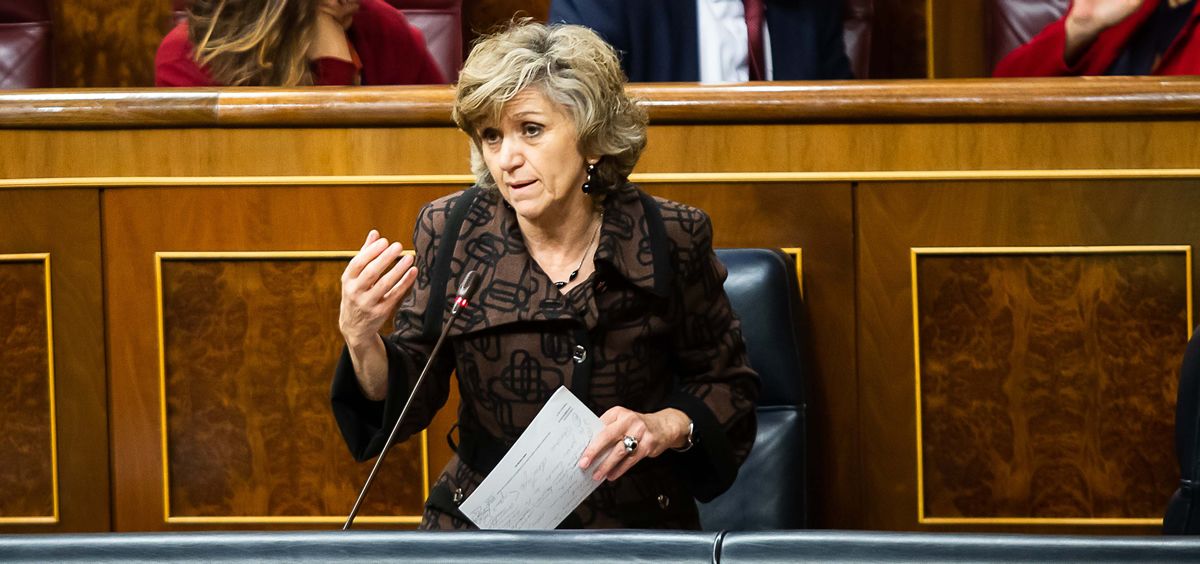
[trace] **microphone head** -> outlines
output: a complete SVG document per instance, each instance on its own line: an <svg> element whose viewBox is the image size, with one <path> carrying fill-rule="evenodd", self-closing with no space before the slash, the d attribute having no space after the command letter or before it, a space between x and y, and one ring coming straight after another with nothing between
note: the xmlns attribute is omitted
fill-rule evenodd
<svg viewBox="0 0 1200 564"><path fill-rule="evenodd" d="M462 309L469 306L469 301L478 288L478 275L476 271L469 271L462 278L457 292L450 309L450 313L451 317L457 316Z"/></svg>
<svg viewBox="0 0 1200 564"><path fill-rule="evenodd" d="M470 299L477 290L478 289L479 281L478 273L473 270L467 272L464 276L461 281L456 295L465 299Z"/></svg>

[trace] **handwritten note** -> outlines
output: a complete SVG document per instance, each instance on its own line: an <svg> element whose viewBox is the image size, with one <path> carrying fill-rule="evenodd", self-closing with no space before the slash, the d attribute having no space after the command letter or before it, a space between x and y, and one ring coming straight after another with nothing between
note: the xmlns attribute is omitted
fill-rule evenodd
<svg viewBox="0 0 1200 564"><path fill-rule="evenodd" d="M559 387L509 451L469 498L460 505L460 510L482 529L553 529L575 509L600 483L590 477L603 458L596 460L589 469L578 469L578 461L590 440L604 426L597 417L565 387Z"/></svg>

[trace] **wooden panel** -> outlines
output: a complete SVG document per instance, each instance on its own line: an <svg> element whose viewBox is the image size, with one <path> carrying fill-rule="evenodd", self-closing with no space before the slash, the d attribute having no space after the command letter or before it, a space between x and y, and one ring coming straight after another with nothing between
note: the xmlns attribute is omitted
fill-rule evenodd
<svg viewBox="0 0 1200 564"><path fill-rule="evenodd" d="M930 0L931 10L929 17L931 21L929 78L970 78L990 76L990 63L987 59L985 40L988 31L985 25L985 0Z"/></svg>
<svg viewBox="0 0 1200 564"><path fill-rule="evenodd" d="M862 122L867 121L924 123L941 120L1014 118L1057 121L1065 118L1138 119L1200 116L1200 85L1191 77L1116 77L1102 81L1069 77L1011 81L984 79L967 80L831 81L709 85L681 84L640 84L628 86L628 93L647 107L653 124ZM67 128L90 127L153 128L210 125L303 126L418 126L455 127L450 118L453 90L448 86L397 86L338 89L135 89L116 91L18 91L0 94L0 128Z"/></svg>
<svg viewBox="0 0 1200 564"><path fill-rule="evenodd" d="M161 271L169 520L220 522L226 517L254 517L262 523L281 517L323 517L339 523L371 468L353 462L329 411L329 383L342 342L337 326L341 273L349 257L268 256L251 259L191 258L186 254L162 258ZM370 515L403 516L419 522L425 497L423 439L419 436L398 446L362 510L364 523Z"/></svg>
<svg viewBox="0 0 1200 564"><path fill-rule="evenodd" d="M201 307L198 292L220 292L221 301L206 307L228 327L211 336L234 340L238 323L263 329L246 337L251 348L238 358L236 342L218 347L197 347L182 341L168 347L167 361L189 364L191 354L216 354L221 366L187 368L167 381L171 433L212 433L170 439L172 465L183 464L172 476L172 515L230 512L236 515L327 511L341 518L350 511L365 464L355 466L343 445L327 435L333 423L326 401L336 354L336 284L341 268L334 264L284 264L266 259L232 266L226 261L215 262L226 269L210 289L189 281L178 312ZM105 192L105 235L113 416L113 448L123 459L114 469L115 531L183 529L211 526L187 521L164 523L163 453L155 292L155 253L165 251L341 251L357 249L371 227L408 245L418 209L426 202L456 189L436 186L322 187L277 187L138 189L113 190ZM289 417L313 428L296 436L311 438L319 452L276 451L276 463L299 459L299 468L271 471L263 467L270 451L260 441L280 430ZM429 431L430 477L434 479L451 456L443 438L456 415L444 410ZM210 423L224 396L263 402L266 409L251 411L248 405L224 407L234 419L233 434L185 427ZM220 455L234 466L205 475L204 461L186 462L187 449L213 447L202 456ZM333 526L266 522L252 517L244 523L221 522L221 527L275 528ZM319 490L297 494L293 500L267 499L272 488L294 483ZM412 504L406 489L394 495L376 484L370 502ZM167 276L178 285L201 275L192 261ZM382 479L391 478L412 461L389 456ZM167 329L199 331L198 321L167 319ZM252 386L242 381L257 370L285 373L253 375L265 383L284 380L280 386ZM283 267L299 269L303 283L279 284ZM262 400L273 389L316 395ZM304 329L272 324L269 316L285 315ZM305 307L283 314L286 296ZM217 388L203 388L189 378L211 378ZM244 299L246 318L229 307ZM264 290L268 281L279 289L278 296ZM352 475L333 479L335 469ZM240 382L231 390L219 382ZM212 485L212 497L198 489Z"/></svg>
<svg viewBox="0 0 1200 564"><path fill-rule="evenodd" d="M855 332L853 287L845 282L854 277L851 193L849 184L767 185L749 183L701 184L657 184L645 186L652 193L702 208L712 217L715 245L719 247L801 247L803 252L805 343L812 353L812 368L807 376L810 476L810 509L813 521L823 527L853 528L858 512L859 481L861 474L857 437L858 391L856 387L853 336Z"/></svg>
<svg viewBox="0 0 1200 564"><path fill-rule="evenodd" d="M1186 247L1175 251L1129 247L1089 252L1084 248L1043 251L1035 247L1018 250L963 249L964 254L918 249L914 257L918 338L919 455L922 463L923 519L927 522L972 522L1110 519L1157 520L1178 482L1173 439L1179 344L1188 338L1189 254Z"/></svg>
<svg viewBox="0 0 1200 564"><path fill-rule="evenodd" d="M0 345L0 386L7 391L6 408L0 412L0 459L6 461L0 469L0 524L44 522L56 522L58 516L55 468L52 389L53 381L49 336L50 312L48 304L47 270L48 262L45 256L15 255L0 255Z"/></svg>
<svg viewBox="0 0 1200 564"><path fill-rule="evenodd" d="M99 234L99 196L96 190L0 190L0 255L32 254L49 255L52 317L47 325L44 268L41 258L32 266L0 262L0 274L6 281L0 295L0 366L4 390L11 396L0 419L20 413L22 425L14 425L11 419L0 424L0 475L5 482L0 488L1 517L12 515L11 511L45 515L51 509L47 479L50 466L48 371L53 370L59 504L58 523L0 522L0 533L105 531L109 529L109 470ZM13 294L14 268L33 269L18 276L20 291ZM35 456L35 460L14 463L14 452ZM15 367L22 367L19 383L11 380ZM34 496L15 503L16 491ZM46 330L52 334L53 343L47 351ZM32 347L14 346L18 341ZM20 316L14 326L12 315ZM47 355L52 349L53 361Z"/></svg>
<svg viewBox="0 0 1200 564"><path fill-rule="evenodd" d="M927 29L926 12L927 0L874 0L874 19L870 67L872 78L886 79L925 78L927 73L926 38Z"/></svg>
<svg viewBox="0 0 1200 564"><path fill-rule="evenodd" d="M1200 206L1195 181L1028 181L863 183L856 195L858 246L858 357L859 375L860 407L864 469L863 528L891 530L996 530L1058 532L1157 532L1158 526L1106 526L919 525L914 362L914 332L910 249L914 247L978 247L1110 245L1200 245L1200 215L1179 212ZM1097 374L1089 371L1096 361L1113 357L1098 354L1096 360L1076 357L1069 333L1037 343L1062 364L1052 365L1064 379L1059 383L1070 391L1068 374L1095 381L1118 368ZM1174 328L1172 335L1154 336L1157 358L1141 361L1161 371L1179 361L1186 341L1184 331ZM1094 496L1120 496L1127 508L1165 507L1166 499L1127 499L1129 492L1097 491ZM1077 330L1095 338L1108 334L1101 325L1107 318L1096 318ZM1161 375L1136 397L1165 399ZM1112 455L1097 451L1074 463L1101 472L1101 457ZM1171 404L1144 405L1137 399L1138 412L1160 417L1171 409ZM1179 314L1177 308L1148 314L1156 319ZM987 356L970 356L983 368L996 353L989 351ZM1072 408L1066 397L1048 399L1064 410ZM1137 445L1159 444L1163 437L1144 436ZM1140 484L1158 492L1161 468L1153 476L1154 484ZM1126 291L1145 296L1140 286L1130 286ZM1146 434L1159 427L1146 426Z"/></svg>
<svg viewBox="0 0 1200 564"><path fill-rule="evenodd" d="M152 86L154 82L154 55L164 34L172 3L162 0L130 0L119 2L103 0L51 0L53 7L55 84L60 87L105 87Z"/></svg>

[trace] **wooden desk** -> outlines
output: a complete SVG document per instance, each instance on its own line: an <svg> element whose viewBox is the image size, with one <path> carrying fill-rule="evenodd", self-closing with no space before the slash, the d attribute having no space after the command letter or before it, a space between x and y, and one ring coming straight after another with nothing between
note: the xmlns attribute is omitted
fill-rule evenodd
<svg viewBox="0 0 1200 564"><path fill-rule="evenodd" d="M1171 441L1177 365L1194 320L1191 250L1200 240L1200 82L1190 79L1092 79L779 83L762 86L641 85L632 89L651 112L650 142L633 179L653 193L699 206L712 214L718 245L800 247L813 366L809 385L814 526L852 529L1151 532L1178 477ZM7 410L28 437L10 454L23 462L0 469L0 496L0 528L7 531L332 527L346 514L365 470L349 461L326 408L328 377L337 353L337 277L345 257L372 227L407 244L420 205L469 184L467 138L449 121L449 88L397 87L295 90L55 90L0 93L0 255L0 283L25 291L19 319L0 308L0 336L24 335L23 364L0 373L33 395ZM419 515L425 487L450 455L442 437L455 415L447 408L424 442L409 445L363 515ZM53 422L47 408L51 368L55 386ZM58 524L43 522L57 502ZM28 332L50 324L52 336Z"/></svg>

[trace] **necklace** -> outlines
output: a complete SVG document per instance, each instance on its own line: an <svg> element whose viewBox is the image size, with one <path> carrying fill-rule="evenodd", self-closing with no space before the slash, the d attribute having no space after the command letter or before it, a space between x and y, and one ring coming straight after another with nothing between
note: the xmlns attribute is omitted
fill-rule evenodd
<svg viewBox="0 0 1200 564"><path fill-rule="evenodd" d="M576 279L588 255L588 252L596 240L602 228L603 222L603 210L599 215L599 224L588 244L578 265L569 275L567 281L556 281L552 283L555 287L560 289L572 282Z"/></svg>

